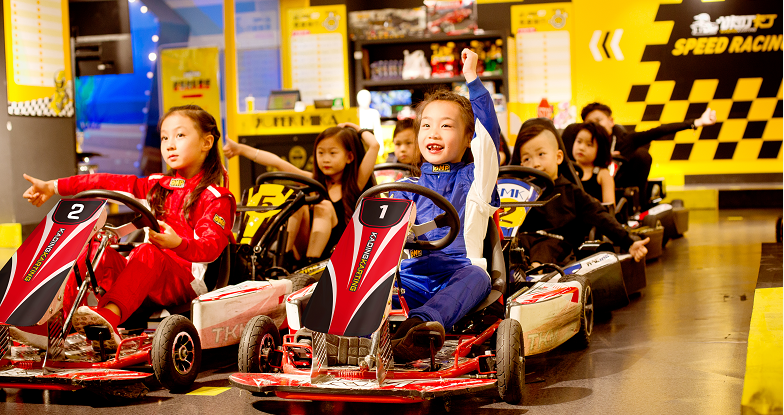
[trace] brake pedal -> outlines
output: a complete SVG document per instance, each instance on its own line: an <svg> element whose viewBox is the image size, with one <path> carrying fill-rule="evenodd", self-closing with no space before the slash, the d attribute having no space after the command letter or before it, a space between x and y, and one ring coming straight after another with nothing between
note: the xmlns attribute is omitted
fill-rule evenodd
<svg viewBox="0 0 784 415"><path fill-rule="evenodd" d="M106 352L104 346L105 341L111 339L112 335L109 328L102 326L93 325L91 326L85 326L84 329L85 333L85 337L89 340L94 342L98 342L99 346L100 358L101 362L106 360Z"/></svg>

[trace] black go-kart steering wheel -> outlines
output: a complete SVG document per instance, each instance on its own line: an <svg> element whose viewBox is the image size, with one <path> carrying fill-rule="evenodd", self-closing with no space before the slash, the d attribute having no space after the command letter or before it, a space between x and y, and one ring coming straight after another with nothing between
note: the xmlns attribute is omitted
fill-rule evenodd
<svg viewBox="0 0 784 415"><path fill-rule="evenodd" d="M123 204L139 215L130 222L138 229L148 227L156 232L160 233L161 231L157 220L151 211L138 200L122 193L100 189L93 189L78 193L70 198L98 198L111 200ZM117 228L122 228L124 225Z"/></svg>
<svg viewBox="0 0 784 415"><path fill-rule="evenodd" d="M408 172L410 176L419 176L420 172L419 168L411 164L395 162L396 163L381 163L374 166L374 172L388 170L404 171Z"/></svg>
<svg viewBox="0 0 784 415"><path fill-rule="evenodd" d="M416 184L401 182L392 182L375 186L364 192L359 198L357 204L357 208L362 199L371 196L392 191L402 191L415 193L428 198L438 207L444 211L429 222L422 224L416 226L422 229L432 230L437 228L450 227L449 233L444 237L435 241L417 240L413 242L407 242L404 247L407 249L412 249L435 250L442 249L452 243L458 235L460 228L460 221L458 213L452 204L448 201L440 194L428 188Z"/></svg>
<svg viewBox="0 0 784 415"><path fill-rule="evenodd" d="M533 168L515 165L508 165L504 166L501 166L499 170L499 177L506 176L513 177L525 181L530 178L532 183L542 189L542 194L544 194L546 190L554 188L554 182L545 172Z"/></svg>
<svg viewBox="0 0 784 415"><path fill-rule="evenodd" d="M257 177L255 183L257 186L265 183L270 183L276 181L289 181L297 184L294 186L288 186L305 193L317 193L314 195L305 197L305 204L315 204L325 200L330 200L329 194L324 186L317 181L311 178L297 174L279 171L274 172L267 172L262 174Z"/></svg>

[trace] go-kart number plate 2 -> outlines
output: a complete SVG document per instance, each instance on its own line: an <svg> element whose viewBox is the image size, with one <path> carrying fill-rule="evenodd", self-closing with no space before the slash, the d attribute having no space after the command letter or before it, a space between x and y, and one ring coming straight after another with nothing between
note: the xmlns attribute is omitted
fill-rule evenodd
<svg viewBox="0 0 784 415"><path fill-rule="evenodd" d="M60 200L0 271L0 293L4 293L0 307L0 322L20 326L35 325L52 313L56 297L79 254L94 232L103 225L105 218L103 208L107 201L91 199Z"/></svg>
<svg viewBox="0 0 784 415"><path fill-rule="evenodd" d="M394 273L397 269L408 230L409 219L413 204L410 200L392 199L375 199L365 198L357 209L337 245L304 312L304 326L318 332L349 336L365 336L373 333L382 323L392 287Z"/></svg>
<svg viewBox="0 0 784 415"><path fill-rule="evenodd" d="M58 224L77 225L88 220L104 205L105 201L93 200L61 200L55 208L54 214L52 219L54 223Z"/></svg>

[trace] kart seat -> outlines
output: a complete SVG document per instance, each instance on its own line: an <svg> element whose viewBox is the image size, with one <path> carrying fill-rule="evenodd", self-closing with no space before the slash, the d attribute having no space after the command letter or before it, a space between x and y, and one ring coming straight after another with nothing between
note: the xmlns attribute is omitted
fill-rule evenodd
<svg viewBox="0 0 784 415"><path fill-rule="evenodd" d="M497 214L488 220L487 234L484 241L483 255L487 262L487 267L491 280L491 290L489 295L468 314L470 315L476 313L499 301L506 294L506 276L507 272L501 243L501 239L498 226L496 222Z"/></svg>
<svg viewBox="0 0 784 415"><path fill-rule="evenodd" d="M228 285L232 263L236 250L236 244L229 243L218 258L207 266L203 280L209 292L222 288ZM189 314L191 310L191 301L179 305L162 308L160 306L149 303L145 300L140 308L135 311L125 322L124 327L127 328L147 327L147 321L151 318L158 318L165 311L172 315L177 314Z"/></svg>
<svg viewBox="0 0 784 415"><path fill-rule="evenodd" d="M204 282L207 287L208 291L213 291L227 286L229 281L230 273L232 267L233 257L236 251L236 245L230 242L216 260L208 264L204 277Z"/></svg>

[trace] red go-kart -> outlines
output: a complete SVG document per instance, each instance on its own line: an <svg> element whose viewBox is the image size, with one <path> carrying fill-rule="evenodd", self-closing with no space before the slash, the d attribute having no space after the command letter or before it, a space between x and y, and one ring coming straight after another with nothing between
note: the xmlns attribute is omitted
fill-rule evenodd
<svg viewBox="0 0 784 415"><path fill-rule="evenodd" d="M507 271L501 247L497 220L489 219L484 248L492 283L491 294L448 333L443 348L436 353L432 347L433 335L424 335L414 340L417 344L431 347L431 358L401 364L394 362L390 342L390 331L406 318L405 291L397 273L403 250L440 249L450 244L458 234L460 220L454 207L440 195L429 189L409 183L386 183L370 189L361 196L359 204L318 283L293 293L287 301L287 317L291 329L308 328L284 337L282 344L277 344L273 325L261 324L250 328L249 341L240 343L240 356L248 356L240 366L246 372L230 375L231 385L256 393L273 392L280 398L337 401L407 403L495 389L503 400L514 404L522 399L524 386L524 357L522 329L518 321L508 318L504 305ZM409 200L367 197L394 190L414 192L430 199L444 212L431 222L413 225L414 203ZM328 352L329 336L362 351L357 359L347 361ZM416 236L438 227L450 227L449 235L438 241L408 240L409 228ZM402 309L392 309L393 295L398 295Z"/></svg>

